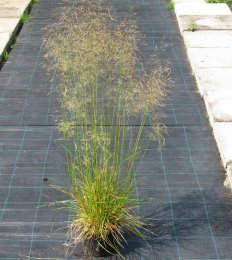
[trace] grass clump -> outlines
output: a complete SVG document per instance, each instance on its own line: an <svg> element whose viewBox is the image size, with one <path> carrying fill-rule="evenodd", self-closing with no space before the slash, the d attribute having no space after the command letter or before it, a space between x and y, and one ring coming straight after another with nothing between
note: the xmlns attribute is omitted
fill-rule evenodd
<svg viewBox="0 0 232 260"><path fill-rule="evenodd" d="M111 14L110 10L102 9L99 5L87 5L66 10L57 23L49 27L44 45L49 64L47 68L56 83L56 89L59 93L63 115L59 120L60 130L63 132L67 159L67 170L69 178L69 187L56 187L71 198L61 203L72 210L73 219L69 226L71 240L69 245L74 245L83 240L97 239L102 247L107 243L120 254L119 249L125 239L124 235L125 229L143 238L144 223L136 213L139 200L135 195L135 176L138 172L147 144L144 144L145 132L145 125L149 125L152 137L157 139L161 144L163 140L162 131L163 127L158 122L158 113L156 108L161 106L165 97L165 87L169 81L168 76L169 70L161 66L154 57L145 65L141 63L138 53L137 41L140 36L134 22L130 20L117 21ZM138 123L130 122L132 118ZM114 242L109 239L112 235Z"/></svg>
<svg viewBox="0 0 232 260"><path fill-rule="evenodd" d="M2 55L2 57L3 61L7 61L9 58L9 53L6 51L4 51Z"/></svg>
<svg viewBox="0 0 232 260"><path fill-rule="evenodd" d="M198 28L197 24L193 23L192 22L189 26L189 31L195 32Z"/></svg>
<svg viewBox="0 0 232 260"><path fill-rule="evenodd" d="M21 24L24 24L28 22L29 16L28 12L25 12L21 15L20 20Z"/></svg>
<svg viewBox="0 0 232 260"><path fill-rule="evenodd" d="M21 15L20 20L20 21L22 25L28 22L29 18L29 14L31 10L38 2L38 0L31 0L31 3L30 1L29 6L27 10Z"/></svg>
<svg viewBox="0 0 232 260"><path fill-rule="evenodd" d="M174 1L173 0L169 0L168 4L168 8L171 10L174 10Z"/></svg>
<svg viewBox="0 0 232 260"><path fill-rule="evenodd" d="M205 2L210 3L226 3L230 8L232 11L232 0L208 0Z"/></svg>
<svg viewBox="0 0 232 260"><path fill-rule="evenodd" d="M30 4L29 5L29 9L30 9L39 2L37 1L39 0L31 0Z"/></svg>

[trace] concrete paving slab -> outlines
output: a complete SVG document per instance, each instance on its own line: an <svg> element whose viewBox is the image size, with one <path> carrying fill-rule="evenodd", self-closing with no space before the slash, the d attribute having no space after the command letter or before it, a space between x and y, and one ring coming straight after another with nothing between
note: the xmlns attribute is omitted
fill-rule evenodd
<svg viewBox="0 0 232 260"><path fill-rule="evenodd" d="M181 32L186 31L188 31L191 24L196 24L197 26L197 30L224 30L232 30L232 14L228 15L219 15L215 16L211 15L212 16L202 15L192 15L194 16L185 15L177 16L177 17L179 24L180 30Z"/></svg>
<svg viewBox="0 0 232 260"><path fill-rule="evenodd" d="M7 32L13 32L18 24L19 23L19 19L17 18L0 18L0 33Z"/></svg>
<svg viewBox="0 0 232 260"><path fill-rule="evenodd" d="M198 85L200 93L204 96L206 93L214 91L231 91L232 89L232 68L201 68L195 71L195 75Z"/></svg>
<svg viewBox="0 0 232 260"><path fill-rule="evenodd" d="M187 47L190 48L228 48L232 48L232 31L214 30L216 31L194 31L196 32L185 31L183 34L184 39Z"/></svg>
<svg viewBox="0 0 232 260"><path fill-rule="evenodd" d="M227 4L222 3L222 4L213 5L205 3L176 3L175 6L175 11L177 16L186 15L229 15L232 13L227 5Z"/></svg>
<svg viewBox="0 0 232 260"><path fill-rule="evenodd" d="M13 18L11 17L19 18L28 6L30 4L31 0L0 0L0 18Z"/></svg>
<svg viewBox="0 0 232 260"><path fill-rule="evenodd" d="M8 8L10 7L1 7L0 12L0 18L20 18L20 16L21 16L23 12L23 8L14 7Z"/></svg>
<svg viewBox="0 0 232 260"><path fill-rule="evenodd" d="M19 24L20 18L23 13L25 10L29 5L31 1L32 0L0 0L0 54L1 56L6 47L18 24Z"/></svg>
<svg viewBox="0 0 232 260"><path fill-rule="evenodd" d="M2 54L5 49L6 46L10 38L11 34L12 33L0 33L0 55Z"/></svg>
<svg viewBox="0 0 232 260"><path fill-rule="evenodd" d="M212 124L212 125L215 137L222 159L222 160L224 167L227 167L228 164L232 162L232 148L231 150L232 144L232 122L216 122Z"/></svg>
<svg viewBox="0 0 232 260"><path fill-rule="evenodd" d="M193 71L200 68L232 68L232 48L188 48L188 53L190 61Z"/></svg>
<svg viewBox="0 0 232 260"><path fill-rule="evenodd" d="M232 97L232 90L230 91L213 91L209 92L204 96L205 102L206 102L208 107L213 121L216 122L232 122L232 101L231 103ZM232 131L231 134L232 136Z"/></svg>
<svg viewBox="0 0 232 260"><path fill-rule="evenodd" d="M32 0L0 0L0 6L5 7L20 6L25 5L27 6L30 2Z"/></svg>

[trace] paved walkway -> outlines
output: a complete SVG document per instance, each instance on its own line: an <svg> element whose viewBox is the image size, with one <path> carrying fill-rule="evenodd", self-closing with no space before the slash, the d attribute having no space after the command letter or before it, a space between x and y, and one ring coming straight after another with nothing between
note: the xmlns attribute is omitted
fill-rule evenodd
<svg viewBox="0 0 232 260"><path fill-rule="evenodd" d="M167 7L167 2L162 0L130 0L124 1L114 0L113 8L121 16L127 15L129 11L136 13L139 27L145 37L142 49L144 57L156 50L160 59L164 61L168 60L173 63L172 78L175 83L169 93L165 107L166 116L162 121L167 125L169 134L166 138L166 145L159 154L156 149L156 144L152 144L141 166L142 175L136 177L138 194L147 199L140 207L141 214L154 219L154 226L153 230L156 234L148 240L150 246L136 238L129 239L129 244L126 250L126 259L153 260L221 260L232 259L232 203L229 191L223 186L224 172L207 117L204 104L197 91L197 87L188 62L183 43L174 15ZM32 11L30 20L23 28L8 61L0 72L0 183L0 259L8 260L43 259L65 259L66 223L69 219L67 211L48 207L38 207L45 203L60 199L64 196L49 186L51 184L64 184L66 180L64 152L62 146L62 139L55 126L53 116L58 108L57 98L53 95L47 95L51 87L43 67L44 61L41 48L44 26L55 21L60 6L70 6L73 0L40 0ZM83 259L78 252L68 257L72 259Z"/></svg>
<svg viewBox="0 0 232 260"><path fill-rule="evenodd" d="M2 57L2 56L7 48L8 44L10 40L14 36L17 31L17 30L20 25L20 19L24 11L28 8L31 1L32 0L0 0L0 62Z"/></svg>
<svg viewBox="0 0 232 260"><path fill-rule="evenodd" d="M196 78L199 91L205 102L210 121L220 153L222 162L227 172L227 178L226 185L232 188L232 99L232 13L226 4L209 4L202 0L174 0L175 4L175 10L180 29L185 42L187 51L191 66ZM193 23L197 30L192 33L189 29Z"/></svg>

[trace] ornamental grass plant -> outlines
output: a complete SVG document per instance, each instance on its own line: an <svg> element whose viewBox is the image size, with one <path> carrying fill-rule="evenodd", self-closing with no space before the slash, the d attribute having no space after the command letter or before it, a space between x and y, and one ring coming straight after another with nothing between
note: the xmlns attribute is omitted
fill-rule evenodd
<svg viewBox="0 0 232 260"><path fill-rule="evenodd" d="M108 247L123 257L120 252L120 248L125 242L125 231L143 237L143 231L146 227L140 216L136 214L140 199L136 197L135 176L138 172L140 163L146 150L147 141L156 138L159 143L163 143L163 126L159 124L158 108L163 104L167 86L169 82L169 70L158 63L153 56L146 65L139 60L138 40L140 36L133 20L127 19L119 21L112 15L111 11L96 4L85 4L64 10L58 22L47 29L47 36L44 43L45 55L48 62L47 69L53 80L60 99L62 114L59 120L59 129L63 131L67 162L67 171L69 179L69 187L55 187L68 195L69 199L61 202L63 206L69 208L72 213L72 220L69 226L70 246L74 246L83 241L97 240L100 246L110 253L114 253ZM147 127L149 131L149 137L146 131Z"/></svg>

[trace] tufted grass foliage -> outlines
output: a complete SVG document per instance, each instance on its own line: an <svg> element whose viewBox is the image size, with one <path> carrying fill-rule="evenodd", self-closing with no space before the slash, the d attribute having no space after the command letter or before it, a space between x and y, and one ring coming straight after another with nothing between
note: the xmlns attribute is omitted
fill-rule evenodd
<svg viewBox="0 0 232 260"><path fill-rule="evenodd" d="M65 146L67 159L67 170L70 182L69 187L56 187L68 195L70 199L62 202L64 206L71 209L73 219L69 227L71 240L69 244L74 245L83 240L96 238L109 244L120 254L119 249L125 239L124 235L125 229L143 238L142 229L146 228L137 213L140 198L135 196L135 175L138 171L146 149L148 137L145 133L145 126L149 124L150 134L162 145L164 127L159 124L157 108L163 104L166 92L165 88L169 82L169 69L160 65L154 57L145 64L140 62L137 43L140 36L134 21L127 19L119 21L111 14L111 10L104 9L99 5L85 5L65 10L58 22L47 29L47 36L44 43L45 55L48 62L47 70L56 84L56 89L60 97L63 114L59 121L59 126L64 135ZM110 234L114 237L114 243L108 239ZM135 122L130 122L132 117Z"/></svg>
<svg viewBox="0 0 232 260"><path fill-rule="evenodd" d="M173 0L169 0L168 5L168 7L170 10L174 10L174 4Z"/></svg>
<svg viewBox="0 0 232 260"><path fill-rule="evenodd" d="M230 8L232 11L232 0L206 0L207 3L226 3Z"/></svg>

